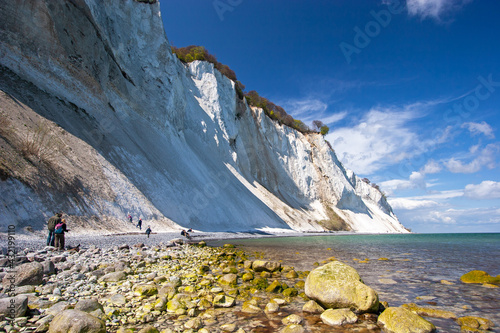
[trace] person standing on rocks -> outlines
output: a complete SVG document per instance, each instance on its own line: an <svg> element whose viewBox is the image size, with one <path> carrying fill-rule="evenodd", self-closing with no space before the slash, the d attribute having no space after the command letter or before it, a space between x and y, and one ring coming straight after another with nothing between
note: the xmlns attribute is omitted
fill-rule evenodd
<svg viewBox="0 0 500 333"><path fill-rule="evenodd" d="M54 232L55 230L55 226L61 222L62 213L58 212L48 220L47 225L48 231L47 246L54 246L55 238Z"/></svg>
<svg viewBox="0 0 500 333"><path fill-rule="evenodd" d="M131 224L132 222L133 224L133 219L130 213L128 216L128 218Z"/></svg>
<svg viewBox="0 0 500 333"><path fill-rule="evenodd" d="M145 232L147 234L147 238L149 238L151 231L152 231L149 225L148 226L148 227Z"/></svg>
<svg viewBox="0 0 500 333"><path fill-rule="evenodd" d="M137 227L141 230L142 230L142 220L143 219L139 218L138 223L136 226Z"/></svg>
<svg viewBox="0 0 500 333"><path fill-rule="evenodd" d="M55 235L55 247L60 250L63 251L65 247L65 232L69 231L67 228L65 219L62 219L60 223L56 225L54 233Z"/></svg>

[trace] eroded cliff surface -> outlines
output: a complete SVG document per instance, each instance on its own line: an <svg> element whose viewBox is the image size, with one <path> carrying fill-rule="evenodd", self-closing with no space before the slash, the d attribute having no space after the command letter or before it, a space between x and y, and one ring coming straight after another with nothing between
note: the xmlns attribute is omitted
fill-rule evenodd
<svg viewBox="0 0 500 333"><path fill-rule="evenodd" d="M344 168L330 147L318 133L305 135L271 120L259 109L250 107L237 97L233 82L215 70L211 63L197 61L185 66L172 53L162 25L159 4L147 4L129 0L18 1L7 2L0 9L0 99L2 123L0 142L2 146L0 191L2 200L1 223L43 229L45 221L53 211L62 210L71 216L76 229L83 231L94 228L116 231L134 230L124 217L130 213L136 218L141 217L156 230L170 230L183 226L212 231L275 228L315 231L327 229L346 229L364 232L405 232L381 193ZM46 148L43 155L33 145Z"/></svg>

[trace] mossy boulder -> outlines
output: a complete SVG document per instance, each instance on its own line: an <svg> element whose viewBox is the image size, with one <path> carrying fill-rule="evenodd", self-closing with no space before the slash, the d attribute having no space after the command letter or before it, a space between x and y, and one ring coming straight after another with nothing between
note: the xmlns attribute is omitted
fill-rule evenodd
<svg viewBox="0 0 500 333"><path fill-rule="evenodd" d="M341 326L345 324L352 324L356 322L359 318L349 309L328 309L322 313L320 317L323 322L327 325L332 326Z"/></svg>
<svg viewBox="0 0 500 333"><path fill-rule="evenodd" d="M336 309L343 308L348 308L357 313L372 312L376 312L379 307L379 303L378 294L371 288L365 285L355 269L345 264L338 261L334 261L313 270L307 277L305 284L305 293L309 298L314 300L324 307Z"/></svg>
<svg viewBox="0 0 500 333"><path fill-rule="evenodd" d="M158 294L158 290L156 284L140 284L135 286L134 285L133 292L135 296L150 296Z"/></svg>
<svg viewBox="0 0 500 333"><path fill-rule="evenodd" d="M494 325L494 324L491 320L479 317L471 316L464 316L466 317L461 317L456 320L458 324L462 327L466 327L474 329L487 330L491 329Z"/></svg>
<svg viewBox="0 0 500 333"><path fill-rule="evenodd" d="M246 282L246 281L250 281L254 279L254 275L252 273L248 272L242 275L242 280Z"/></svg>
<svg viewBox="0 0 500 333"><path fill-rule="evenodd" d="M237 283L238 276L236 274L230 273L231 274L226 274L222 276L219 280L219 283L223 285L236 285Z"/></svg>
<svg viewBox="0 0 500 333"><path fill-rule="evenodd" d="M214 298L213 303L214 307L219 308L228 308L234 306L236 302L235 298L227 295L216 295Z"/></svg>
<svg viewBox="0 0 500 333"><path fill-rule="evenodd" d="M460 280L465 283L483 283L496 284L500 284L500 276L494 277L490 276L489 274L484 271L477 270L473 270L473 271L467 273L461 276Z"/></svg>
<svg viewBox="0 0 500 333"><path fill-rule="evenodd" d="M427 307L421 307L417 305L414 303L410 303L408 304L404 304L401 306L415 313L420 316L439 318L448 319L456 319L457 317L458 316L454 313L449 311L433 308Z"/></svg>
<svg viewBox="0 0 500 333"><path fill-rule="evenodd" d="M256 289L266 289L269 285L267 278L257 277L252 282Z"/></svg>
<svg viewBox="0 0 500 333"><path fill-rule="evenodd" d="M278 293L282 291L283 290L283 286L282 285L279 281L275 280L266 288L266 292L271 293Z"/></svg>
<svg viewBox="0 0 500 333"><path fill-rule="evenodd" d="M379 317L377 322L379 325L383 325L384 329L392 333L427 333L434 332L436 329L433 324L407 309L400 307L390 307L385 309Z"/></svg>
<svg viewBox="0 0 500 333"><path fill-rule="evenodd" d="M294 288L287 288L283 290L282 294L286 297L294 297L298 295L298 290Z"/></svg>

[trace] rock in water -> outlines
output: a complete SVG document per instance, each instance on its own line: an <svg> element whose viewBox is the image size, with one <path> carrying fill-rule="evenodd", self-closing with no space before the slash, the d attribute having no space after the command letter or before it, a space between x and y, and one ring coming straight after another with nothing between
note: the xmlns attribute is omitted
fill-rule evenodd
<svg viewBox="0 0 500 333"><path fill-rule="evenodd" d="M389 307L379 316L377 324L384 325L384 329L390 332L395 333L427 333L434 332L436 328L433 324L414 313L406 309L399 307Z"/></svg>
<svg viewBox="0 0 500 333"><path fill-rule="evenodd" d="M341 326L345 324L351 324L356 322L358 318L353 312L348 309L329 309L321 314L321 318L324 323L331 326Z"/></svg>
<svg viewBox="0 0 500 333"><path fill-rule="evenodd" d="M316 301L326 308L331 308L335 309L342 308L348 308L358 313L369 312L377 312L379 305L378 294L371 288L365 285L355 269L338 261L335 261L314 269L308 276L305 283L305 292L308 297Z"/></svg>
<svg viewBox="0 0 500 333"><path fill-rule="evenodd" d="M49 333L106 333L105 323L101 320L85 312L77 310L66 310L55 316L50 324Z"/></svg>

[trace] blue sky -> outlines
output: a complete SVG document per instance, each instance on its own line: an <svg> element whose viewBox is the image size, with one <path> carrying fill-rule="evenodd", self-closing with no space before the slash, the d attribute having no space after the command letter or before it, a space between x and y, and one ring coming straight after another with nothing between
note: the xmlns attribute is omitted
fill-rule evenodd
<svg viewBox="0 0 500 333"><path fill-rule="evenodd" d="M498 17L500 2L481 0L378 0L369 1L198 0L160 1L166 34L174 46L203 45L222 62L230 66L249 90L257 90L259 94L284 107L287 112L309 124L314 120L321 120L331 128L326 137L345 166L380 186L387 195L400 221L415 232L500 232L500 115L500 21Z"/></svg>

